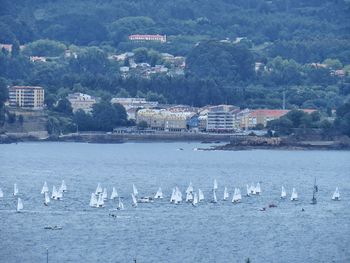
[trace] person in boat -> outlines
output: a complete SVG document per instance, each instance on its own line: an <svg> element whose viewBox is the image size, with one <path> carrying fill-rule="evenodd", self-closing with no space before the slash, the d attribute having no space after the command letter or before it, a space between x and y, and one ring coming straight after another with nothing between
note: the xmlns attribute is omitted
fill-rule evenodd
<svg viewBox="0 0 350 263"><path fill-rule="evenodd" d="M303 208L300 210L303 212L306 210Z"/></svg>

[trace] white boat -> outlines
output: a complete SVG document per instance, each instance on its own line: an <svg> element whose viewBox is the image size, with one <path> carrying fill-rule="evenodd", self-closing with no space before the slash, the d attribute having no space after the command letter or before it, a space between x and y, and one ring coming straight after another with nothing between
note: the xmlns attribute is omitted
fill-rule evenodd
<svg viewBox="0 0 350 263"><path fill-rule="evenodd" d="M107 200L108 199L108 195L107 188L104 188L102 195L104 200Z"/></svg>
<svg viewBox="0 0 350 263"><path fill-rule="evenodd" d="M47 206L50 201L50 197L48 192L45 192L44 195L45 201L44 199L44 204Z"/></svg>
<svg viewBox="0 0 350 263"><path fill-rule="evenodd" d="M175 203L176 199L175 193L176 191L174 187L172 190L172 194L170 199L170 203Z"/></svg>
<svg viewBox="0 0 350 263"><path fill-rule="evenodd" d="M104 202L103 195L101 192L98 196L97 205L96 207L104 207Z"/></svg>
<svg viewBox="0 0 350 263"><path fill-rule="evenodd" d="M60 188L62 192L67 192L67 188L66 184L64 180L62 180L61 187Z"/></svg>
<svg viewBox="0 0 350 263"><path fill-rule="evenodd" d="M110 198L112 200L118 197L118 194L116 189L115 188L114 186L112 189L112 192Z"/></svg>
<svg viewBox="0 0 350 263"><path fill-rule="evenodd" d="M201 189L198 189L198 200L199 202L204 200L204 195Z"/></svg>
<svg viewBox="0 0 350 263"><path fill-rule="evenodd" d="M14 190L13 195L16 196L17 195L19 191L16 183L14 185Z"/></svg>
<svg viewBox="0 0 350 263"><path fill-rule="evenodd" d="M194 193L192 204L194 206L196 206L198 203L198 198L197 193Z"/></svg>
<svg viewBox="0 0 350 263"><path fill-rule="evenodd" d="M298 200L298 196L297 192L295 188L293 188L292 191L291 197L291 201L297 201Z"/></svg>
<svg viewBox="0 0 350 263"><path fill-rule="evenodd" d="M47 182L45 181L41 191L41 194L45 194L45 193L49 192L48 185L47 187Z"/></svg>
<svg viewBox="0 0 350 263"><path fill-rule="evenodd" d="M186 202L192 202L193 201L193 197L192 192L190 192L186 194Z"/></svg>
<svg viewBox="0 0 350 263"><path fill-rule="evenodd" d="M256 194L256 190L253 182L250 187L250 190L251 194L255 195Z"/></svg>
<svg viewBox="0 0 350 263"><path fill-rule="evenodd" d="M182 202L182 194L178 187L176 187L175 190L175 204L178 204Z"/></svg>
<svg viewBox="0 0 350 263"><path fill-rule="evenodd" d="M119 199L118 208L116 209L120 210L124 210L124 206L119 196Z"/></svg>
<svg viewBox="0 0 350 263"><path fill-rule="evenodd" d="M210 202L215 203L217 203L217 199L216 192L217 191L213 190L213 200Z"/></svg>
<svg viewBox="0 0 350 263"><path fill-rule="evenodd" d="M218 189L218 184L216 179L214 179L213 188L214 191Z"/></svg>
<svg viewBox="0 0 350 263"><path fill-rule="evenodd" d="M194 189L193 188L192 183L191 181L187 189L186 190L186 194L192 193Z"/></svg>
<svg viewBox="0 0 350 263"><path fill-rule="evenodd" d="M101 186L100 183L98 183L95 193L97 195L101 193L103 192L101 191L103 191Z"/></svg>
<svg viewBox="0 0 350 263"><path fill-rule="evenodd" d="M4 195L2 189L0 187L0 198L3 198Z"/></svg>
<svg viewBox="0 0 350 263"><path fill-rule="evenodd" d="M229 194L226 186L224 189L224 195L223 200L225 201L229 198Z"/></svg>
<svg viewBox="0 0 350 263"><path fill-rule="evenodd" d="M163 195L161 187L159 187L154 197L156 199L162 199L163 197Z"/></svg>
<svg viewBox="0 0 350 263"><path fill-rule="evenodd" d="M255 193L258 195L260 195L261 191L260 183L258 182L255 188Z"/></svg>
<svg viewBox="0 0 350 263"><path fill-rule="evenodd" d="M246 196L249 197L251 193L251 189L249 185L247 183L246 188Z"/></svg>
<svg viewBox="0 0 350 263"><path fill-rule="evenodd" d="M98 201L96 197L95 193L91 193L91 196L89 206L92 207L97 207Z"/></svg>
<svg viewBox="0 0 350 263"><path fill-rule="evenodd" d="M234 191L233 197L232 199L232 203L237 203L241 201L241 193L239 188L235 188Z"/></svg>
<svg viewBox="0 0 350 263"><path fill-rule="evenodd" d="M286 191L283 185L281 188L281 199L287 198L286 197L287 193L286 195Z"/></svg>
<svg viewBox="0 0 350 263"><path fill-rule="evenodd" d="M132 205L133 207L137 207L137 200L134 194L133 193L131 194L132 198Z"/></svg>
<svg viewBox="0 0 350 263"><path fill-rule="evenodd" d="M57 191L56 200L62 200L63 196L63 191L60 189Z"/></svg>
<svg viewBox="0 0 350 263"><path fill-rule="evenodd" d="M133 195L136 197L138 195L138 191L135 185L133 183Z"/></svg>
<svg viewBox="0 0 350 263"><path fill-rule="evenodd" d="M58 193L55 186L53 186L51 198L55 200L57 199L57 197Z"/></svg>
<svg viewBox="0 0 350 263"><path fill-rule="evenodd" d="M332 200L337 201L341 200L340 197L340 193L338 187L336 187L336 189L334 193L333 192Z"/></svg>
<svg viewBox="0 0 350 263"><path fill-rule="evenodd" d="M23 203L21 199L22 198L18 198L17 207L17 212L21 212L19 211L23 210Z"/></svg>

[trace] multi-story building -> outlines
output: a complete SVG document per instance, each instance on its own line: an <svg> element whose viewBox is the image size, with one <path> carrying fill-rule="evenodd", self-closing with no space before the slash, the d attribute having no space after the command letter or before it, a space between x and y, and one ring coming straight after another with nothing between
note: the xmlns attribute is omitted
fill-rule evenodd
<svg viewBox="0 0 350 263"><path fill-rule="evenodd" d="M125 98L119 97L121 98L112 98L111 101L112 104L117 103L121 104L121 105L125 108L128 115L128 119L136 119L136 110L139 109L146 109L155 107L159 106L157 101L148 101L144 98Z"/></svg>
<svg viewBox="0 0 350 263"><path fill-rule="evenodd" d="M44 106L44 90L42 87L36 86L13 86L9 88L9 105L13 107L29 108L34 109L42 109Z"/></svg>
<svg viewBox="0 0 350 263"><path fill-rule="evenodd" d="M154 35L148 35L134 34L136 35L131 35L129 36L129 40L134 41L158 41L164 43L168 40L167 39L166 35L158 35L160 34Z"/></svg>
<svg viewBox="0 0 350 263"><path fill-rule="evenodd" d="M206 130L208 131L215 132L232 132L235 128L235 121L234 114L239 110L238 107L237 107L230 105L220 105L216 106L213 106L208 109Z"/></svg>
<svg viewBox="0 0 350 263"><path fill-rule="evenodd" d="M72 93L74 94L69 94L67 98L70 102L73 110L73 112L75 112L81 109L87 113L91 112L94 104L97 103L97 99L94 97L87 94L79 93Z"/></svg>

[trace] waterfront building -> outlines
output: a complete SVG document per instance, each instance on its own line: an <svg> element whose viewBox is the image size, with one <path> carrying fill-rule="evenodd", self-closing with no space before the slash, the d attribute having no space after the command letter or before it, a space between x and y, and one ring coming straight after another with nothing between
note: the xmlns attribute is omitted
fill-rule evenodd
<svg viewBox="0 0 350 263"><path fill-rule="evenodd" d="M156 34L158 35L139 34L129 35L129 40L134 41L158 41L164 43L168 40L167 39L166 35L162 35Z"/></svg>
<svg viewBox="0 0 350 263"><path fill-rule="evenodd" d="M111 101L112 105L117 103L122 105L125 109L128 115L128 119L136 119L136 111L139 109L146 109L153 108L158 106L158 102L156 101L148 101L144 98L129 98L115 97L117 98L112 98Z"/></svg>
<svg viewBox="0 0 350 263"><path fill-rule="evenodd" d="M42 109L44 106L44 90L42 87L36 86L13 86L9 88L9 105L12 107L17 107L35 109Z"/></svg>
<svg viewBox="0 0 350 263"><path fill-rule="evenodd" d="M230 132L234 131L235 127L235 123L234 114L239 111L238 107L230 105L219 105L217 106L213 106L208 109L206 130L210 132Z"/></svg>
<svg viewBox="0 0 350 263"><path fill-rule="evenodd" d="M72 93L74 94L69 94L67 98L70 102L73 110L73 112L75 112L81 109L87 113L90 113L94 104L97 103L97 99L94 97L87 94L79 93Z"/></svg>

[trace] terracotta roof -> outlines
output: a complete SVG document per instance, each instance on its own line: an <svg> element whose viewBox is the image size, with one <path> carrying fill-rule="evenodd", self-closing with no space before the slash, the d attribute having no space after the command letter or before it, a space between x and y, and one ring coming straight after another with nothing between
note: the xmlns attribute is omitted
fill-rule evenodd
<svg viewBox="0 0 350 263"><path fill-rule="evenodd" d="M258 109L260 110L255 110L250 113L251 118L252 117L263 116L276 117L280 117L288 113L290 111L288 110L280 110L262 109Z"/></svg>

